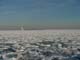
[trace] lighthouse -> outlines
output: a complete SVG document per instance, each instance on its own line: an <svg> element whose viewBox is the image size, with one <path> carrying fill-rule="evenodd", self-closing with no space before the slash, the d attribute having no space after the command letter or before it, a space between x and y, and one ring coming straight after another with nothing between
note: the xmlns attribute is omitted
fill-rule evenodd
<svg viewBox="0 0 80 60"><path fill-rule="evenodd" d="M24 28L25 27L21 26L21 39L23 42L24 38Z"/></svg>
<svg viewBox="0 0 80 60"><path fill-rule="evenodd" d="M24 27L22 25L21 27L21 31L24 31Z"/></svg>

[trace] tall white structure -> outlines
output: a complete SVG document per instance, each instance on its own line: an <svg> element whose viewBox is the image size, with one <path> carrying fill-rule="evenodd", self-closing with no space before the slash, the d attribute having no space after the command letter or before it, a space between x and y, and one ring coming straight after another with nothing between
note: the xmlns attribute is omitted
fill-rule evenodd
<svg viewBox="0 0 80 60"><path fill-rule="evenodd" d="M24 28L25 27L21 26L21 40L24 40Z"/></svg>
<svg viewBox="0 0 80 60"><path fill-rule="evenodd" d="M24 31L24 27L22 25L21 27L21 31Z"/></svg>
<svg viewBox="0 0 80 60"><path fill-rule="evenodd" d="M20 40L17 42L21 43L22 43L22 42L24 39L24 27L22 25L20 28Z"/></svg>

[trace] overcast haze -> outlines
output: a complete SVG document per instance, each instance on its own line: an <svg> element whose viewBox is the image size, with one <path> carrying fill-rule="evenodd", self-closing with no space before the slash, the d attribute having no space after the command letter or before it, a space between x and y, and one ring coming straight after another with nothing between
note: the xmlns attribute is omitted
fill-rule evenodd
<svg viewBox="0 0 80 60"><path fill-rule="evenodd" d="M42 29L57 28L70 28L79 29L80 27L80 0L0 0L0 29L4 29L5 26L7 30L9 28L13 26L15 26L12 28L17 29L15 28L14 27L23 25L23 27L24 25L26 29Z"/></svg>

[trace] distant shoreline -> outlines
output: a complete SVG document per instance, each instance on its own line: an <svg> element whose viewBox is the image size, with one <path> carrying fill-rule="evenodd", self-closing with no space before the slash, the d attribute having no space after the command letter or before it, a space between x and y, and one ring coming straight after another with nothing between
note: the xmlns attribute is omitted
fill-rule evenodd
<svg viewBox="0 0 80 60"><path fill-rule="evenodd" d="M80 30L80 29L24 29L24 31L31 30ZM20 29L0 29L0 31L20 31Z"/></svg>

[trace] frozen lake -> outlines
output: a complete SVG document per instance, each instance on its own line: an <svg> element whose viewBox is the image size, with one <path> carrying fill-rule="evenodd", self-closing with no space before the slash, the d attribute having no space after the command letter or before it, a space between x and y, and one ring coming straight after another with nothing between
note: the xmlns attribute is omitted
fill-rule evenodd
<svg viewBox="0 0 80 60"><path fill-rule="evenodd" d="M4 51L5 47L6 49L11 48L12 50L12 47L17 49L14 49L17 51L18 49L18 52L11 53L10 52L6 53L3 54L8 54L8 57L11 56L12 56L16 53L18 55L19 55L18 57L20 58L20 55L22 56L22 60L24 59L27 60L32 60L30 59L35 60L40 60L38 59L45 60L52 60L57 59L61 60L59 59L65 60L69 60L69 59L71 60L76 59L74 60L79 60L80 55L79 57L80 51L79 51L80 49L80 30L3 30L5 31L0 31L0 48L2 51L0 52ZM16 60L16 58L12 58L14 59ZM12 55L9 55L10 54L12 53ZM78 57L77 59L75 58Z"/></svg>

